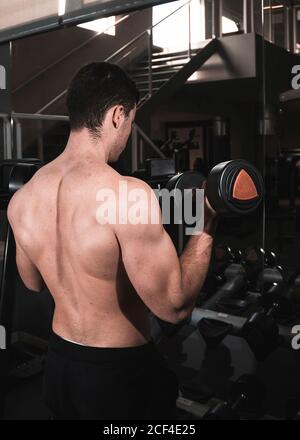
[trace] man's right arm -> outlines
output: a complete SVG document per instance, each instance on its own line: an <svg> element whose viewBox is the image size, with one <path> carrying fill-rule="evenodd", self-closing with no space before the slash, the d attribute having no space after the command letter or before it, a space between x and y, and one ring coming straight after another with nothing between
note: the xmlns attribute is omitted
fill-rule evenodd
<svg viewBox="0 0 300 440"><path fill-rule="evenodd" d="M203 234L192 237L181 257L177 256L176 250L169 236L162 225L160 207L155 197L151 197L152 191L147 185L138 181L138 186L148 195L144 201L145 209L149 208L149 200L152 200L151 206L152 212L159 220L158 224L151 224L149 215L149 224L137 224L117 225L115 232L121 248L122 258L127 274L133 286L145 304L156 316L165 321L173 323L180 322L190 315L206 278L210 261L213 242L214 222L214 215L209 213Z"/></svg>

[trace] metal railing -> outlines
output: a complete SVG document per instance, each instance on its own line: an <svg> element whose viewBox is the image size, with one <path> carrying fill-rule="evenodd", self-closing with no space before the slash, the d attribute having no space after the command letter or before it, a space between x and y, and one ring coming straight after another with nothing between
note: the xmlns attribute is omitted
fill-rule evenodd
<svg viewBox="0 0 300 440"><path fill-rule="evenodd" d="M263 35L265 39L277 45L278 45L291 52L297 52L296 42L297 28L297 9L299 6L293 4L288 0L283 0L279 4L272 0L263 0Z"/></svg>
<svg viewBox="0 0 300 440"><path fill-rule="evenodd" d="M134 122L133 126L131 138L131 169L132 173L137 171L143 167L145 158L145 146L150 147L151 155L152 158L154 153L154 156L160 158L165 159L166 157L158 147L154 143L144 131Z"/></svg>
<svg viewBox="0 0 300 440"><path fill-rule="evenodd" d="M11 158L20 159L23 157L23 148L22 127L22 123L19 121L26 120L34 120L40 123L43 121L51 121L55 122L60 121L69 121L69 117L62 115L42 115L23 113L19 113L13 112L10 114L6 114L0 113L0 120L2 121L3 135L3 158L6 159L13 159ZM41 135L42 130L38 130L37 135L37 139L40 146L39 150L42 151L43 149L43 143Z"/></svg>
<svg viewBox="0 0 300 440"><path fill-rule="evenodd" d="M192 36L191 13L191 4L193 0L188 0L156 23L149 27L125 44L103 61L112 62L126 68L131 67L141 56L146 54L148 73L147 83L145 88L148 93L142 98L145 100L151 97L156 90L153 81L153 67L152 63L153 55L153 34L157 27L166 23L166 21L185 8L188 10L187 37L188 41L186 51L188 61L192 56ZM266 39L272 42L276 42L276 36L274 24L274 14L279 14L281 7L284 16L282 25L284 28L285 39L284 46L287 50L296 51L296 43L295 39L297 14L296 13L296 7L291 7L290 2L284 1L280 6L273 4L273 0L261 0L262 11L262 33ZM226 11L224 0L211 0L212 28L212 37L219 38L225 35L222 28L222 18ZM255 26L254 9L255 5L254 0L243 0L243 15L241 23L243 29L242 32L247 33L258 32ZM65 89L36 112L38 114L45 112L66 95L68 89ZM70 55L82 46L76 48L57 61L56 64ZM36 76L29 80L30 81L44 73L44 71L40 71ZM92 39L97 38L97 35L86 41L83 45L87 44ZM117 23L122 22L121 18ZM21 86L14 90L18 90Z"/></svg>
<svg viewBox="0 0 300 440"><path fill-rule="evenodd" d="M118 25L139 12L139 10L129 15L128 14L106 27L102 32L96 33L80 44L63 55L35 74L30 78L26 80L19 85L14 89L13 88L12 93L15 93L22 89L43 75L51 69L62 62L81 49L86 46L94 40L106 33L111 29Z"/></svg>
<svg viewBox="0 0 300 440"><path fill-rule="evenodd" d="M40 153L44 150L43 132L41 124L43 121L60 122L68 122L70 117L63 115L55 115L19 113L12 112L11 115L0 113L0 119L3 125L3 133L4 159L21 159L23 156L23 125L22 121L37 121L39 124L36 136L39 148L38 149ZM160 150L143 130L135 122L133 125L131 141L132 151L132 162L131 167L133 172L140 168L143 158L142 150L146 144L155 156L155 157L166 158Z"/></svg>
<svg viewBox="0 0 300 440"><path fill-rule="evenodd" d="M147 83L144 88L148 92L143 96L143 100L150 98L156 90L153 81L153 67L152 63L153 55L153 33L158 26L165 24L167 20L183 10L183 8L187 8L188 12L187 35L188 40L186 49L187 61L192 57L192 36L191 13L191 4L193 0L190 0L181 5L158 22L149 27L125 44L111 55L104 60L107 62L113 62L120 65L125 68L132 67L141 56L146 54L148 72ZM292 7L288 2L283 1L280 7L273 5L273 0L261 0L262 10L262 33L266 39L272 42L276 42L276 36L273 17L280 12L281 7L284 17L282 25L284 27L285 39L284 46L287 50L296 51L296 43L295 39L297 14L295 13L296 7ZM212 10L212 36L218 38L224 35L222 27L222 19L225 9L223 0L212 0L211 4ZM242 28L244 33L251 33L257 31L255 27L254 12L254 0L243 0L243 7ZM36 112L38 114L45 112L66 95L68 89L65 89ZM97 38L95 36L90 38Z"/></svg>
<svg viewBox="0 0 300 440"><path fill-rule="evenodd" d="M148 50L148 70L149 92L148 97L151 97L153 92L152 69L153 43L153 30L180 11L187 6L190 14L190 4L192 0L189 0L159 21L142 32L125 44L111 55L104 60L106 62L113 62L116 64L125 64L124 61L130 59L134 62L143 52L142 48ZM35 113L40 114L47 110L66 95L68 89L66 89L59 94ZM190 58L191 52L191 32L190 27L191 23L189 18L189 40L187 52L187 58ZM141 43L139 48L137 43Z"/></svg>
<svg viewBox="0 0 300 440"><path fill-rule="evenodd" d="M188 9L187 38L187 46L185 52L187 61L192 58L191 5L193 0L189 0L173 11L165 17L142 32L104 60L129 67L133 67L138 59L147 54L145 58L147 92L143 100L150 98L156 91L153 75L154 71L153 64L153 31L184 8ZM14 150L19 158L22 153L22 120L37 120L41 123L43 121L68 121L68 116L49 115L41 114L66 95L68 90L64 90L34 114L16 113L9 115L0 115L3 125L4 153L7 158L11 158ZM140 168L144 158L145 146L158 157L165 157L161 151L141 128L135 124L132 133L132 170L135 171ZM290 8L284 1L281 6L284 16L283 26L286 26L285 43L290 50L295 50L296 44L296 29L298 8ZM269 0L267 7L265 0L262 0L262 13L265 19L262 23L262 31L267 39L274 40L273 14L278 13L279 8L273 9L273 0ZM222 0L212 0L213 28L216 37L223 36L222 27L223 4ZM253 10L254 0L243 0L243 29L245 33L255 31ZM97 34L55 62L55 64L66 58L92 39L97 38ZM50 69L52 64L29 80L32 81ZM290 26L292 26L293 43L288 37ZM117 23L125 20L128 16L121 18Z"/></svg>

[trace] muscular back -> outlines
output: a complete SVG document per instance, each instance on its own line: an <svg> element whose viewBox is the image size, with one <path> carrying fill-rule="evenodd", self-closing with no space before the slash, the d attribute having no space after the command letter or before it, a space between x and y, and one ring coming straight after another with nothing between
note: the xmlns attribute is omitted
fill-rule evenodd
<svg viewBox="0 0 300 440"><path fill-rule="evenodd" d="M125 271L119 243L112 226L99 224L96 219L96 214L99 203L96 199L97 192L101 189L114 189L117 195L119 182L123 178L104 162L97 163L85 161L83 163L66 161L62 157L39 170L29 183L16 194L11 202L9 216L19 252L25 254L38 270L55 300L55 311L53 321L53 330L61 336L85 345L111 347L133 346L145 343L150 337L149 330L148 313L144 304L133 288ZM22 277L22 268L18 265Z"/></svg>

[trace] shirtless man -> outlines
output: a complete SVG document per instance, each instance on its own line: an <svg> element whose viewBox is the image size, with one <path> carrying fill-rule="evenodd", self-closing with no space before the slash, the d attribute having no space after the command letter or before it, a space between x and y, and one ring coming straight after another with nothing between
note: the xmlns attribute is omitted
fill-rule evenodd
<svg viewBox="0 0 300 440"><path fill-rule="evenodd" d="M135 116L138 93L135 85L119 67L106 63L93 63L82 68L73 79L68 90L67 103L70 119L71 132L65 151L52 162L41 168L27 184L15 194L9 205L8 216L16 241L16 261L21 278L28 289L39 293L46 284L54 299L55 309L45 374L44 393L47 404L56 419L154 419L174 417L178 390L176 378L151 340L149 310L164 321L176 324L188 317L192 312L197 297L206 277L210 261L216 217L206 200L205 232L191 238L180 260L172 243L162 224L137 224L101 224L96 214L99 203L97 195L100 189L112 189L118 197L120 181L126 182L129 189L143 189L145 196L143 201L145 208L151 198L154 211L160 216L159 206L151 197L151 190L147 184L134 178L121 176L107 164L117 160L127 143Z"/></svg>

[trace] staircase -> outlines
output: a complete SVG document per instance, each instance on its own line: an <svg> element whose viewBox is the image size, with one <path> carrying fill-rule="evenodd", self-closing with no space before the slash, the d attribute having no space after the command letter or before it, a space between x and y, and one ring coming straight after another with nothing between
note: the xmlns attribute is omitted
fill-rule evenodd
<svg viewBox="0 0 300 440"><path fill-rule="evenodd" d="M151 67L152 71L151 75L152 79L152 94L156 93L165 83L169 81L172 76L179 72L182 67L190 60L186 51L182 52L172 53L165 53L157 52L152 54ZM140 99L143 101L150 97L150 86L149 63L148 57L139 61L134 68L128 71L129 76L131 77L136 84L140 93ZM191 50L191 57L197 53L197 50Z"/></svg>

